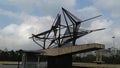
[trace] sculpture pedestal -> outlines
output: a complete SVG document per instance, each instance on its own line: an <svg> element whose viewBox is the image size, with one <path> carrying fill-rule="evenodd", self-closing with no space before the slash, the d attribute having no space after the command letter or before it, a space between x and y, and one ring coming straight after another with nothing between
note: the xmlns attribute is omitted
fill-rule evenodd
<svg viewBox="0 0 120 68"><path fill-rule="evenodd" d="M54 56L49 56L48 59L48 63L47 68L72 68L72 54L68 54L70 55L66 55Z"/></svg>

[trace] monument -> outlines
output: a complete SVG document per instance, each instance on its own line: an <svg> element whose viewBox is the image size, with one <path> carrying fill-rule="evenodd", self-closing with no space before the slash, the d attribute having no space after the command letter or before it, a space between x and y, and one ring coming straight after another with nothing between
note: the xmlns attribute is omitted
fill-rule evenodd
<svg viewBox="0 0 120 68"><path fill-rule="evenodd" d="M96 29L92 30L81 29L80 26L82 23L90 20L101 16L101 15L96 16L85 20L81 20L75 16L70 12L67 10L63 8L62 9L63 14L65 22L66 23L61 23L61 14L57 14L57 15L50 29L44 32L37 34L32 34L32 37L30 37L34 42L42 48L38 53L38 51L36 52L38 56L39 54L40 56L42 51L43 54L42 55L48 56L47 61L47 68L72 68L72 54L80 53L90 51L96 50L104 48L104 45L100 44L93 43L93 44L76 45L76 40L81 37L90 33L97 31L104 30L105 28ZM39 53L40 51L40 54Z"/></svg>

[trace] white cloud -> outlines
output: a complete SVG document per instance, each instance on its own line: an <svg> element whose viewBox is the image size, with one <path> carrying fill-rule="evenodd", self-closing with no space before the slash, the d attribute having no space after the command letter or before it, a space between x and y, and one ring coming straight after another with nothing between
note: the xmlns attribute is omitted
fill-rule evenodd
<svg viewBox="0 0 120 68"><path fill-rule="evenodd" d="M119 47L120 41L119 43L120 37L120 33L119 29L120 31L119 24L120 19L119 21L120 15L119 11L120 13L120 6L119 8L120 4L120 0L108 0L110 1L104 0L93 0L94 4L94 6L98 7L99 9L106 10L102 12L108 13L108 15L109 17L107 18L111 18L112 22L112 24L109 28L110 30L108 34L106 35L111 35L111 38L110 38L112 41L108 43L111 45L113 45L113 42L112 36L115 36L115 41L116 47L120 49L120 45ZM111 43L112 44L110 44L110 43Z"/></svg>
<svg viewBox="0 0 120 68"><path fill-rule="evenodd" d="M19 16L14 13L13 12L2 9L0 9L0 14L12 17L17 17Z"/></svg>
<svg viewBox="0 0 120 68"><path fill-rule="evenodd" d="M90 27L87 28L95 29L104 28L108 28L108 30L110 26L111 28L112 23L113 22L108 20L103 19L99 20L96 20L91 23Z"/></svg>
<svg viewBox="0 0 120 68"><path fill-rule="evenodd" d="M2 29L0 29L0 34L1 32L0 37L0 48L16 49L38 49L39 47L28 38L30 37L32 33L35 33L36 34L48 29L49 29L51 24L52 24L51 22L53 21L52 18L53 17L47 16L42 17L32 16L26 14L21 16L24 17L20 19L24 19L22 23L19 25L15 24L11 24L7 26ZM19 13L18 15L20 15ZM25 20L24 18L25 16Z"/></svg>
<svg viewBox="0 0 120 68"><path fill-rule="evenodd" d="M84 20L94 17L99 15L103 15L103 13L101 13L99 9L93 6L89 6L85 7L81 9L81 8L77 10L76 9L76 14L78 15L76 15L79 19ZM97 17L99 18L92 19L88 21L83 22L81 25L82 29L84 27L86 27L90 26L91 22L95 21L96 20L101 18L102 17Z"/></svg>
<svg viewBox="0 0 120 68"><path fill-rule="evenodd" d="M88 18L98 15L102 15L102 14L96 7L92 6L88 6L86 7L85 7L81 9L81 7L78 11L77 9L78 14L86 18L87 16Z"/></svg>
<svg viewBox="0 0 120 68"><path fill-rule="evenodd" d="M116 27L112 32L113 32L115 36L120 37L120 27Z"/></svg>
<svg viewBox="0 0 120 68"><path fill-rule="evenodd" d="M9 10L1 9L0 9L0 14L3 15L14 18L17 18L21 20L25 20L31 16L24 12L18 13L16 13Z"/></svg>
<svg viewBox="0 0 120 68"><path fill-rule="evenodd" d="M56 0L58 1L52 0L31 0L27 1L23 0L15 1L17 0L7 0L2 3L5 5L9 5L17 7L19 9L21 9L21 11L17 13L15 12L10 11L12 10L8 10L2 9L0 7L0 14L10 17L15 18L22 20L22 22L18 24L12 24L11 22L11 24L4 27L5 28L0 29L0 48L2 49L6 48L11 49L34 49L38 48L36 44L32 42L33 41L27 38L31 36L31 34L35 33L36 34L46 30L49 29L53 21L52 17L49 15L54 15L54 16L60 11L61 7L68 7L66 8L72 7L74 6L76 1L74 0ZM40 17L36 16L33 16L28 13L34 13L34 9L35 11L39 11L47 15L45 16Z"/></svg>
<svg viewBox="0 0 120 68"><path fill-rule="evenodd" d="M110 9L113 8L118 8L118 7L120 4L119 5L120 1L118 0L109 0L109 2L105 0L93 0L97 3L94 4L101 6L101 7Z"/></svg>
<svg viewBox="0 0 120 68"><path fill-rule="evenodd" d="M24 0L7 0L7 4L14 6L16 6L22 10L21 12L17 13L10 11L2 9L0 9L0 14L6 15L10 17L17 18L23 21L18 25L19 24L11 24L7 26L2 29L0 29L0 48L17 49L36 49L40 48L31 40L27 38L31 36L31 34L35 33L36 34L46 30L49 29L53 21L53 19L51 16L51 15L55 17L55 15L59 12L61 12L61 7L72 8L76 5L76 0L28 0L30 1ZM87 28L88 29L106 28L107 28L106 30L98 32L95 32L85 36L79 39L81 42L81 43L88 42L96 42L103 43L109 46L111 46L112 40L112 36L116 36L116 41L116 45L120 44L119 41L120 39L118 38L117 37L120 37L120 33L119 28L120 30L119 26L112 28L113 26L113 22L115 22L114 20L110 21L105 19L102 19L98 20L88 21L90 22ZM92 6L85 6L85 7L81 9L75 10L73 11L77 14L76 16L83 20L87 18L89 18L98 15L102 14L103 15L105 13L101 13L99 8L105 9L111 12L111 16L119 18L120 16L119 11L120 13L120 10L118 6L120 6L119 1L120 0L110 0L109 2L104 0L95 0L94 3L95 3L95 7L91 5ZM41 17L29 15L29 12L33 12L35 10L39 11L41 12L45 14L47 15ZM86 26L86 23L85 24Z"/></svg>
<svg viewBox="0 0 120 68"><path fill-rule="evenodd" d="M30 13L28 12L39 11L45 14L48 14L51 15L49 14L53 15L58 12L60 11L58 10L62 8L60 7L65 7L69 8L74 6L76 4L76 0L28 0L30 1L26 0L8 0L7 3L7 4L11 5L16 6L21 9L21 10Z"/></svg>
<svg viewBox="0 0 120 68"><path fill-rule="evenodd" d="M116 18L120 17L119 11L120 13L120 6L119 8L120 4L120 0L108 0L110 1L104 0L94 0L95 6L99 6L97 7L107 10L107 12L111 12L111 16Z"/></svg>
<svg viewBox="0 0 120 68"><path fill-rule="evenodd" d="M99 20L93 21L87 29L92 30L93 29L106 28L107 28L107 29L100 31L94 32L82 37L83 38L78 39L81 40L81 43L96 43L94 42L98 43L101 43L106 45L106 47L111 47L112 45L111 46L112 39L112 35L110 31L111 31L111 28L110 28L112 24L112 21L104 20L106 19L103 19Z"/></svg>

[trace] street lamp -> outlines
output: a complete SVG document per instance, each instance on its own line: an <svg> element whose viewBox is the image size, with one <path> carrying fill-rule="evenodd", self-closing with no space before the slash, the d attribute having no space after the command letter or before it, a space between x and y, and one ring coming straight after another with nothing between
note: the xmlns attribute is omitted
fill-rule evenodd
<svg viewBox="0 0 120 68"><path fill-rule="evenodd" d="M19 56L20 58L20 53L18 53L18 64L17 68L19 68L20 61Z"/></svg>
<svg viewBox="0 0 120 68"><path fill-rule="evenodd" d="M115 36L112 37L113 41L113 46L115 49Z"/></svg>

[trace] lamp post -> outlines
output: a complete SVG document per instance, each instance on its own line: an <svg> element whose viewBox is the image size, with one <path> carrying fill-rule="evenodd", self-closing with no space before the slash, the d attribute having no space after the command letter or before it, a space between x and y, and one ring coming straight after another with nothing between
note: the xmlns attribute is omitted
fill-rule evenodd
<svg viewBox="0 0 120 68"><path fill-rule="evenodd" d="M19 68L20 60L19 61L20 53L18 53L18 64L17 68Z"/></svg>
<svg viewBox="0 0 120 68"><path fill-rule="evenodd" d="M117 53L115 42L115 36L111 37L113 38L113 54L116 55Z"/></svg>
<svg viewBox="0 0 120 68"><path fill-rule="evenodd" d="M113 46L115 49L115 36L112 37L113 41Z"/></svg>

